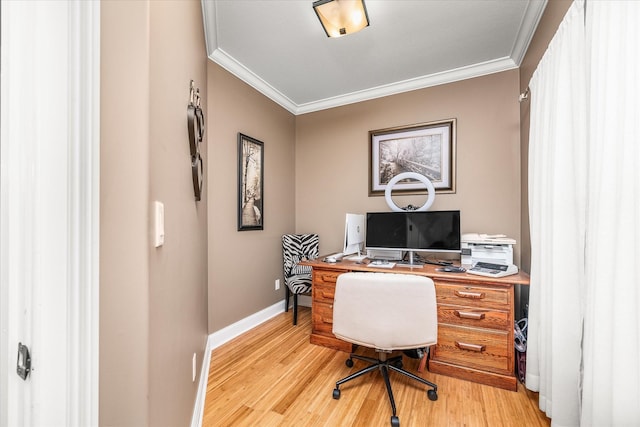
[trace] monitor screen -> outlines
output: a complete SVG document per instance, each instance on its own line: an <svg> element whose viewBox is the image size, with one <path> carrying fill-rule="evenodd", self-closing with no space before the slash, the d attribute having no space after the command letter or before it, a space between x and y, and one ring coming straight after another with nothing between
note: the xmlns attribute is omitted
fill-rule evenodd
<svg viewBox="0 0 640 427"><path fill-rule="evenodd" d="M417 211L395 212L379 212L367 214L366 235L366 247L372 249L382 249L414 251L449 252L460 252L461 247L460 238L460 211Z"/></svg>

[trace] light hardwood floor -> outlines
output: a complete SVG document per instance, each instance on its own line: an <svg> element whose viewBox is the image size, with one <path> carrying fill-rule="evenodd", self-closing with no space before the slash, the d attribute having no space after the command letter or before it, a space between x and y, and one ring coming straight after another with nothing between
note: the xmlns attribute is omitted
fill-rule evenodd
<svg viewBox="0 0 640 427"><path fill-rule="evenodd" d="M353 368L345 367L346 353L310 344L310 309L302 307L299 311L298 326L292 326L292 312L279 315L216 349L212 353L203 421L203 426L390 426L391 409L380 372L375 371L341 386L341 399L333 400L332 393L336 381L365 366L365 362L356 361ZM550 426L550 421L538 408L537 394L527 390L519 383L517 393L426 372L422 374L417 373L418 360L404 357L404 367L438 385L438 401L430 401L426 394L426 387L396 373L390 375L401 427L424 426ZM374 353L367 349L360 349L358 353L369 353L374 358Z"/></svg>

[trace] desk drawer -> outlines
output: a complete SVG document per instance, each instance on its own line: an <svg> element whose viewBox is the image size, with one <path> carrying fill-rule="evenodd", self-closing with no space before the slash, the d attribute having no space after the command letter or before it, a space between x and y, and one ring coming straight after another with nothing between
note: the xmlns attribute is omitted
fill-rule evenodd
<svg viewBox="0 0 640 427"><path fill-rule="evenodd" d="M335 294L335 284L331 284L319 283L314 282L312 288L312 297L314 301L322 302L327 303L333 303L334 298Z"/></svg>
<svg viewBox="0 0 640 427"><path fill-rule="evenodd" d="M444 284L444 283L436 283L436 294L438 304L447 304L465 306L496 308L508 310L512 303L512 296L508 289L494 288L478 286L471 286Z"/></svg>
<svg viewBox="0 0 640 427"><path fill-rule="evenodd" d="M333 319L333 305L326 303L314 302L312 309L312 317L313 333L317 333L327 335L332 335Z"/></svg>
<svg viewBox="0 0 640 427"><path fill-rule="evenodd" d="M509 312L499 310L483 308L479 308L442 304L438 304L438 324L449 324L473 327L478 328L486 328L506 331L510 327L509 316Z"/></svg>
<svg viewBox="0 0 640 427"><path fill-rule="evenodd" d="M313 285L320 284L329 284L335 286L338 276L345 271L329 270L323 270L313 269Z"/></svg>
<svg viewBox="0 0 640 427"><path fill-rule="evenodd" d="M509 336L507 332L495 331L448 325L438 325L438 342L434 350L433 358L440 361L496 373L509 374L513 371L514 355L513 343L509 343Z"/></svg>

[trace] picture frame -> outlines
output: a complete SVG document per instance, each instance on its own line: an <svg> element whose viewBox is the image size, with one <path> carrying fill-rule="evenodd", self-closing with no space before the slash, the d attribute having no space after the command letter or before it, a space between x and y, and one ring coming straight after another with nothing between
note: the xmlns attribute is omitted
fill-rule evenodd
<svg viewBox="0 0 640 427"><path fill-rule="evenodd" d="M238 231L255 230L263 230L264 226L264 146L263 142L238 132Z"/></svg>
<svg viewBox="0 0 640 427"><path fill-rule="evenodd" d="M416 172L425 176L432 182L437 193L455 193L456 141L456 118L433 122L369 131L369 196L384 196L386 185L394 176L404 172ZM398 182L394 187L394 192L400 192L406 194L425 194L426 190L424 184L417 180L409 179Z"/></svg>

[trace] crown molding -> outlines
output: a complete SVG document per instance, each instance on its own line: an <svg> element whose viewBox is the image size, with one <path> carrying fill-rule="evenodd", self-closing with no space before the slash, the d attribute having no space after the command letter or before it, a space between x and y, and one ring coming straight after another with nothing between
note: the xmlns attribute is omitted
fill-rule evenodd
<svg viewBox="0 0 640 427"><path fill-rule="evenodd" d="M411 79L368 89L304 104L298 105L295 114L303 114L374 99L397 94L445 84L491 74L517 68L517 66L511 58L502 58L500 59L486 62Z"/></svg>
<svg viewBox="0 0 640 427"><path fill-rule="evenodd" d="M510 56L518 67L520 66L530 43L535 33L537 27L546 7L548 0L541 0L537 1L531 1L529 2L519 29L517 38L515 42Z"/></svg>
<svg viewBox="0 0 640 427"><path fill-rule="evenodd" d="M209 55L210 59L243 81L293 114L298 115L346 105L401 93L477 77L513 69L518 67L514 60L508 57L429 75L333 97L302 104L297 104L270 85L261 78L221 49L216 49Z"/></svg>
<svg viewBox="0 0 640 427"><path fill-rule="evenodd" d="M210 59L243 81L287 110L294 114L298 114L298 105L296 104L287 97L249 69L222 50L218 48L213 51L209 56Z"/></svg>

